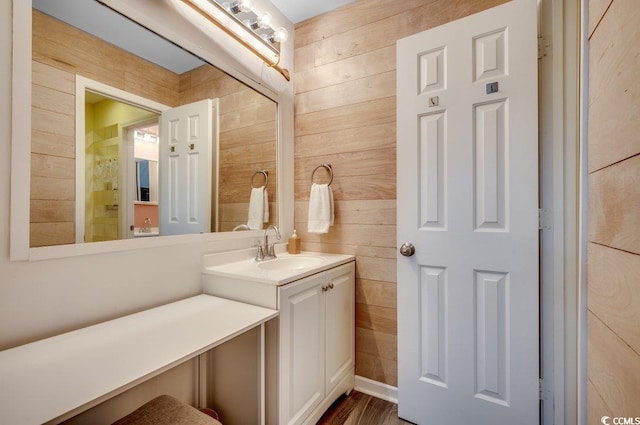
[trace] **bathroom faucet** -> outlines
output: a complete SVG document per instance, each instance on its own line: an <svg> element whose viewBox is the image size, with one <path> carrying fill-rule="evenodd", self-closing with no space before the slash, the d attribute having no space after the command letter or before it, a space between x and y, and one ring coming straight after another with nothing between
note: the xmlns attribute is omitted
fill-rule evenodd
<svg viewBox="0 0 640 425"><path fill-rule="evenodd" d="M143 233L150 233L151 231L151 219L149 218L145 218L144 223L140 231Z"/></svg>
<svg viewBox="0 0 640 425"><path fill-rule="evenodd" d="M269 244L268 234L270 229L274 229L278 242L281 238L281 235L279 231L278 227L272 224L268 226L265 230L264 237L264 244L257 244L257 253L254 261L262 261L274 259L276 258L274 243Z"/></svg>

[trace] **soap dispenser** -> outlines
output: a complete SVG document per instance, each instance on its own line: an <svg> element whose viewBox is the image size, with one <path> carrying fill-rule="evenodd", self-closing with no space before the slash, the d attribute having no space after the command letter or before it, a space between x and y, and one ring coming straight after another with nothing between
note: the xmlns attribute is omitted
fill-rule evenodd
<svg viewBox="0 0 640 425"><path fill-rule="evenodd" d="M288 240L287 250L289 254L299 254L301 250L300 248L301 244L301 241L297 234L295 229L294 228L293 233L289 239Z"/></svg>

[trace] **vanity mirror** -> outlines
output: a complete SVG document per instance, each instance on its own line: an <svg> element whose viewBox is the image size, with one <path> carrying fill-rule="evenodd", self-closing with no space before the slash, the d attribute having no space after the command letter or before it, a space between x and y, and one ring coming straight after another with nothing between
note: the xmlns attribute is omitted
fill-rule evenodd
<svg viewBox="0 0 640 425"><path fill-rule="evenodd" d="M278 104L268 97L94 0L34 0L32 15L32 97L30 219L29 246L36 247L132 238L140 236L228 231L247 221L252 178L257 171L268 170L269 223L278 223L276 175ZM198 226L168 226L177 219L198 222ZM205 108L196 114L193 105Z"/></svg>

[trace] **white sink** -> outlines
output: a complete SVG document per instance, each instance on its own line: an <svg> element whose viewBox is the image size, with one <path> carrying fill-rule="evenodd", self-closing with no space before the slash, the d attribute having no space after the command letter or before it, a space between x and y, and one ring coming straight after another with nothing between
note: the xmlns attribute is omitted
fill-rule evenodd
<svg viewBox="0 0 640 425"><path fill-rule="evenodd" d="M354 260L351 255L304 252L300 254L291 255L286 252L286 244L276 245L277 259L255 262L256 248L207 255L204 257L203 272L205 276L216 276L213 280L232 279L240 281L248 281L279 286Z"/></svg>
<svg viewBox="0 0 640 425"><path fill-rule="evenodd" d="M320 258L308 256L296 256L282 257L258 263L257 267L264 270L285 271L299 271L319 265L324 261Z"/></svg>
<svg viewBox="0 0 640 425"><path fill-rule="evenodd" d="M278 244L275 248L277 259L255 262L256 250L255 248L204 255L203 261L203 293L274 309L279 309L279 287L352 261L355 257L350 255L308 252L292 255L286 253L286 244Z"/></svg>

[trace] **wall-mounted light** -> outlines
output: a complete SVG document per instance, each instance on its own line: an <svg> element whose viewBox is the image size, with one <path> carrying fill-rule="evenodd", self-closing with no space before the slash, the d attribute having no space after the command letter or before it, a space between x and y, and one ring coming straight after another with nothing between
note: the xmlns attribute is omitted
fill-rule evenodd
<svg viewBox="0 0 640 425"><path fill-rule="evenodd" d="M279 65L281 43L285 42L288 37L288 32L284 27L273 28L271 22L271 15L267 12L260 13L253 8L250 0L225 1L221 0L181 0L208 20L244 46L261 59L284 76L285 80L290 81L290 75L288 70L283 68Z"/></svg>

